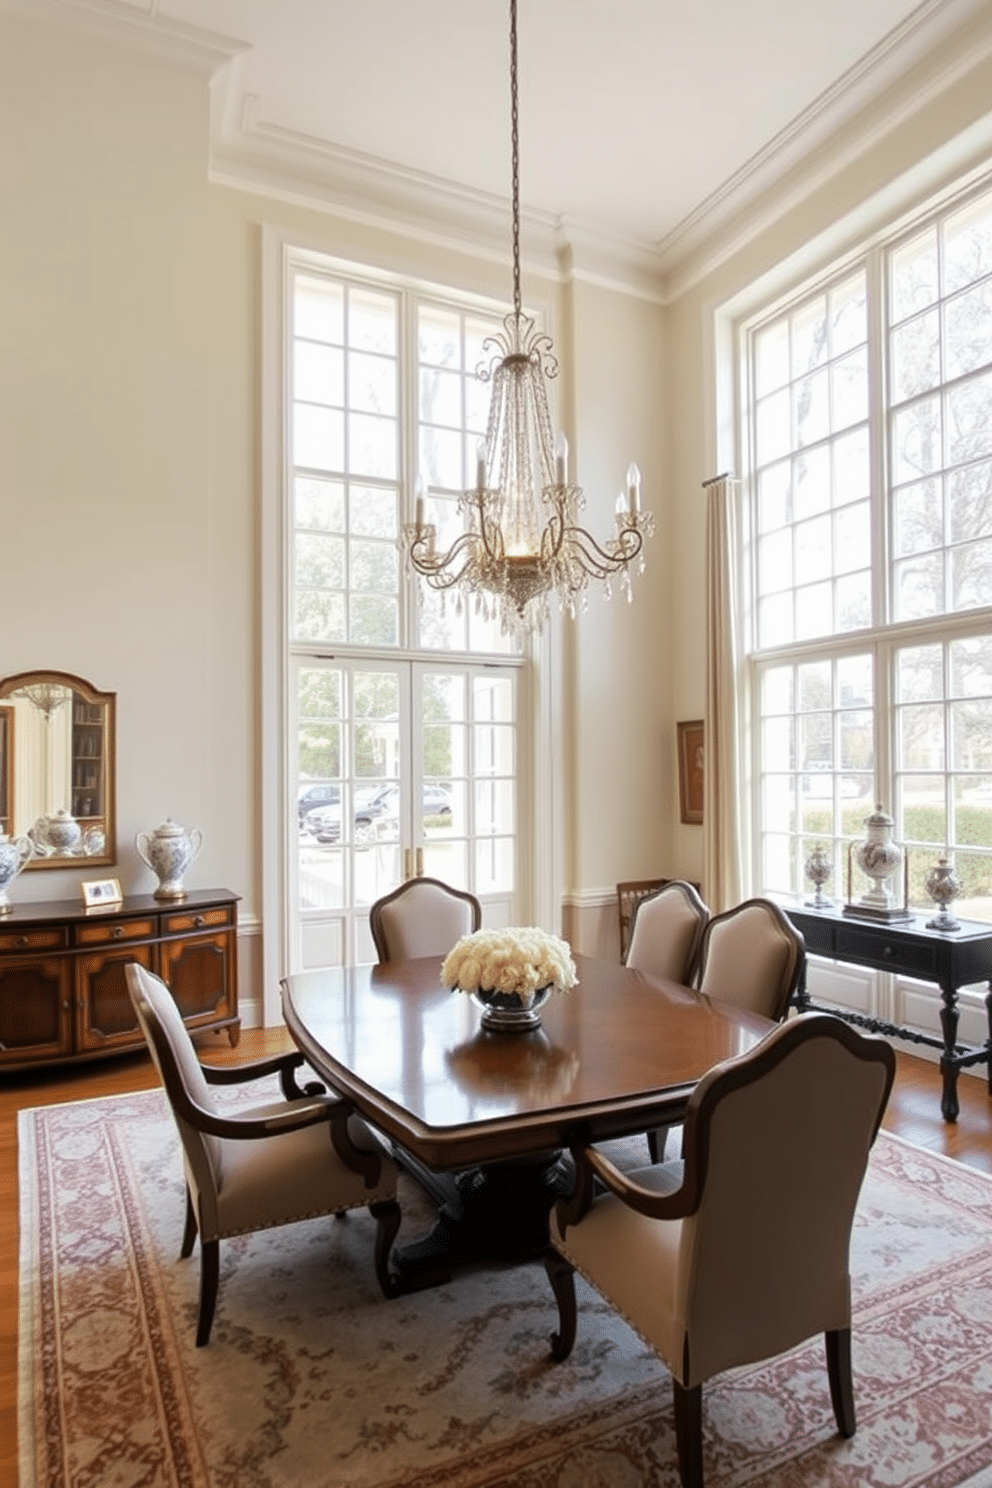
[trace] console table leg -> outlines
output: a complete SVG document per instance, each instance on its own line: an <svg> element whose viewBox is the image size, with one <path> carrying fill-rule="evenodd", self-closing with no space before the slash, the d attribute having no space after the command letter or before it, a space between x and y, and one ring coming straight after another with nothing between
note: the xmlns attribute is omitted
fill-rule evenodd
<svg viewBox="0 0 992 1488"><path fill-rule="evenodd" d="M985 997L985 1003L988 1033L986 1044L986 1058L989 1094L992 1095L992 980L988 984L988 990Z"/></svg>
<svg viewBox="0 0 992 1488"><path fill-rule="evenodd" d="M940 1061L943 1084L941 1103L941 1114L946 1121L956 1122L959 1111L957 1092L958 1064L955 1056L959 1015L956 987L942 986L940 1016L944 1045Z"/></svg>

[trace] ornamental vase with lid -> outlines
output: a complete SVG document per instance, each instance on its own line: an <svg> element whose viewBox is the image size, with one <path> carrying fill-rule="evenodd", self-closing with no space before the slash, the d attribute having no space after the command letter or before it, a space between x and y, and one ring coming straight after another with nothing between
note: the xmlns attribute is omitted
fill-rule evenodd
<svg viewBox="0 0 992 1488"><path fill-rule="evenodd" d="M153 833L139 832L135 839L136 850L144 862L160 879L154 897L161 899L180 899L186 896L182 881L183 875L199 852L202 845L202 833L196 828L187 830L168 817Z"/></svg>
<svg viewBox="0 0 992 1488"><path fill-rule="evenodd" d="M39 847L53 855L73 854L79 844L83 833L80 825L67 809L61 808L55 812L36 821L31 829L31 833Z"/></svg>
<svg viewBox="0 0 992 1488"><path fill-rule="evenodd" d="M833 869L832 854L823 844L817 844L809 854L804 863L805 876L815 885L815 897L806 901L807 907L828 907L831 901L823 895L823 885L830 878Z"/></svg>
<svg viewBox="0 0 992 1488"><path fill-rule="evenodd" d="M929 896L939 905L939 914L926 922L927 927L947 931L960 929L960 922L949 912L948 905L962 893L962 883L946 857L941 857L928 873L925 880L925 887Z"/></svg>
<svg viewBox="0 0 992 1488"><path fill-rule="evenodd" d="M4 833L0 833L0 915L10 913L11 905L7 891L14 880L26 865L34 850L33 844L27 836L12 838Z"/></svg>
<svg viewBox="0 0 992 1488"><path fill-rule="evenodd" d="M873 882L873 888L859 901L865 907L882 911L889 911L895 902L888 886L888 881L892 878L902 859L902 850L893 839L894 824L892 817L887 814L879 802L873 813L865 819L867 831L865 840L856 848L855 858L860 868Z"/></svg>

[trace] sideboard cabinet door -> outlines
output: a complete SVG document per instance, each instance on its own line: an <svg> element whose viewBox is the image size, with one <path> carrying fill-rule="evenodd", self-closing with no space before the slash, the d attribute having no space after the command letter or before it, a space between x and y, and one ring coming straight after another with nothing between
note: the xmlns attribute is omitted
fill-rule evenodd
<svg viewBox="0 0 992 1488"><path fill-rule="evenodd" d="M82 1052L144 1047L144 1039L133 1008L126 982L126 966L133 962L152 971L154 948L150 943L82 954L76 961L76 1047Z"/></svg>
<svg viewBox="0 0 992 1488"><path fill-rule="evenodd" d="M68 1056L72 1049L71 984L71 965L65 958L34 955L28 959L5 958L0 966L0 1067L10 1064L22 1067Z"/></svg>
<svg viewBox="0 0 992 1488"><path fill-rule="evenodd" d="M233 906L222 906L212 910L175 913L162 917L163 936L159 946L159 974L168 985L187 1026L192 1031L203 1025L215 1027L229 1020L228 1031L232 1044L237 1042L237 992L236 943Z"/></svg>

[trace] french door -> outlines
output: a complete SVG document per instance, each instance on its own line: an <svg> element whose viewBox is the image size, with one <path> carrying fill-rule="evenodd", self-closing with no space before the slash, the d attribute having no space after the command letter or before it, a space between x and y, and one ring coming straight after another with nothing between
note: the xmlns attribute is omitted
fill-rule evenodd
<svg viewBox="0 0 992 1488"><path fill-rule="evenodd" d="M292 686L295 791L288 819L296 850L291 850L291 970L375 960L367 916L371 903L409 877L423 873L475 893L485 905L487 925L514 923L520 888L518 809L522 757L518 737L517 670L513 665L353 658L295 659Z"/></svg>

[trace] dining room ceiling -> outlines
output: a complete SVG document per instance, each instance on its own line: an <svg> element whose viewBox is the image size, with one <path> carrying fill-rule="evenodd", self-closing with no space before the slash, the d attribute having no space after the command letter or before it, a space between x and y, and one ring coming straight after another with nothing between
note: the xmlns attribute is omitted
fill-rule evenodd
<svg viewBox="0 0 992 1488"><path fill-rule="evenodd" d="M696 228L765 188L958 28L991 8L987 0L653 0L518 0L521 204L526 211L665 253ZM322 152L374 177L399 174L505 203L509 194L509 0L116 0L146 13L150 22L219 33L244 45L215 78L214 131L237 137L242 157L261 139L312 157Z"/></svg>

